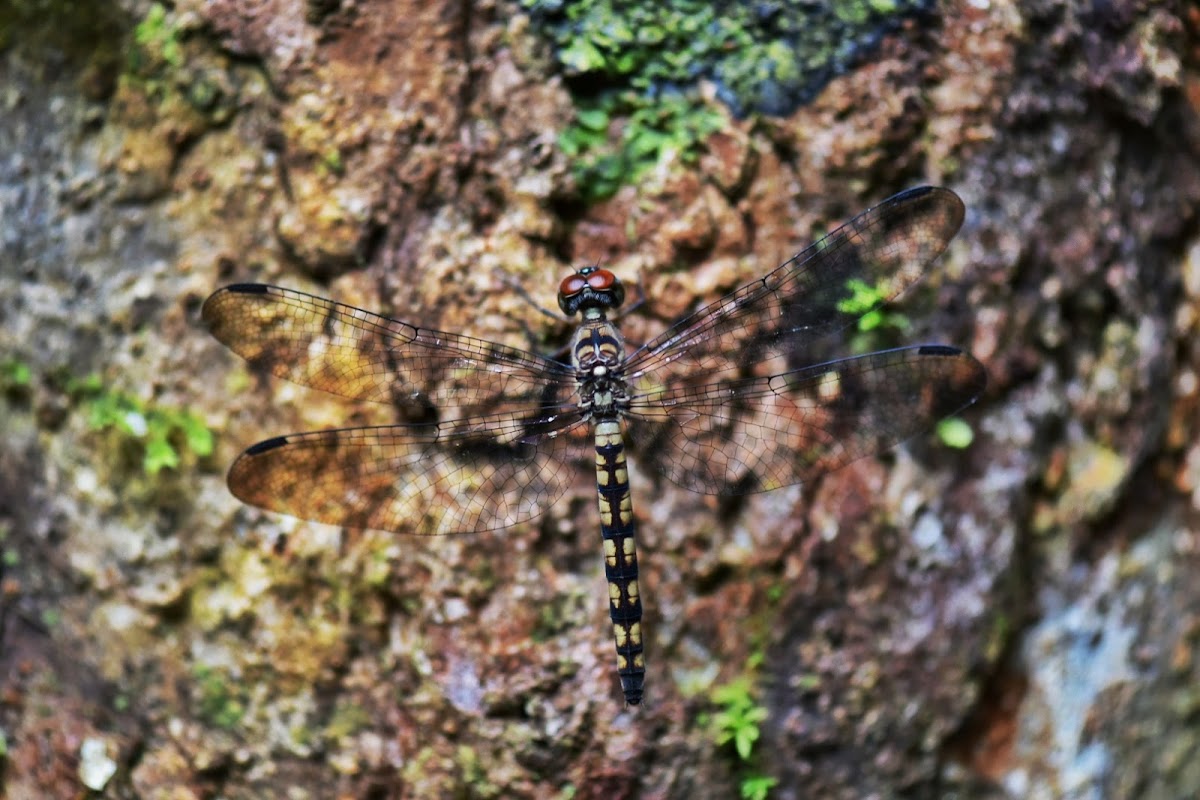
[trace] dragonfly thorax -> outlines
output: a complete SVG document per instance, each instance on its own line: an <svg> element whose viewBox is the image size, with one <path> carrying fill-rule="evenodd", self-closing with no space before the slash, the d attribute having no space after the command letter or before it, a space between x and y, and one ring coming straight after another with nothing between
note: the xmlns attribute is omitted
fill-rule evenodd
<svg viewBox="0 0 1200 800"><path fill-rule="evenodd" d="M629 395L624 380L605 377L596 377L582 381L580 385L580 406L588 412L591 417L598 419L612 419L629 408Z"/></svg>
<svg viewBox="0 0 1200 800"><path fill-rule="evenodd" d="M622 282L610 271L599 267L590 266L581 268L575 273L564 279L560 284L558 295L559 306L567 316L572 316L577 312L595 309L601 312L617 308L624 302L625 292Z"/></svg>
<svg viewBox="0 0 1200 800"><path fill-rule="evenodd" d="M574 335L570 351L578 385L581 405L598 418L611 418L627 408L629 403L629 391L623 376L623 369L626 357L624 340L612 322L603 318L603 310L589 308L585 313L585 320Z"/></svg>

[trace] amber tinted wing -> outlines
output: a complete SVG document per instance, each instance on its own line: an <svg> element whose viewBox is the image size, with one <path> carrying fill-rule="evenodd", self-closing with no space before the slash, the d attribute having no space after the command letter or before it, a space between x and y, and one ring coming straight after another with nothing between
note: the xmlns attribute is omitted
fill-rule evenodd
<svg viewBox="0 0 1200 800"><path fill-rule="evenodd" d="M628 417L629 440L638 446L639 465L658 472L685 488L707 494L742 495L800 483L901 442L975 401L986 387L986 370L970 355L950 346L928 345L879 352L815 365L770 376L726 381L635 398Z"/></svg>
<svg viewBox="0 0 1200 800"><path fill-rule="evenodd" d="M214 336L256 367L293 382L351 398L398 404L432 404L445 418L497 412L501 401L509 409L553 402L561 384L572 382L571 368L553 360L517 349L460 335L421 328L343 304L278 287L256 284L237 284L218 290L203 304L202 317Z"/></svg>
<svg viewBox="0 0 1200 800"><path fill-rule="evenodd" d="M742 373L746 367L783 356L790 368L814 361L811 349L820 338L841 330L873 309L896 298L918 281L960 228L965 210L958 196L944 188L920 187L897 194L845 224L768 274L684 318L631 356L625 372L631 383L644 376L650 383L672 389L681 381L711 380L714 375Z"/></svg>
<svg viewBox="0 0 1200 800"><path fill-rule="evenodd" d="M448 423L329 430L277 437L248 448L234 463L227 479L232 492L243 501L273 511L336 525L430 535L496 530L535 518L548 508L581 473L576 468L595 455L588 426L579 412L562 408L562 413L531 419L508 413Z"/></svg>

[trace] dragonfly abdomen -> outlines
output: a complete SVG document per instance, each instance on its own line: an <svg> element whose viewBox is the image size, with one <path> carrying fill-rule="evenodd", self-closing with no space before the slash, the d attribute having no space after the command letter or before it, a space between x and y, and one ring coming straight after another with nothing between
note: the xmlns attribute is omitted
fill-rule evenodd
<svg viewBox="0 0 1200 800"><path fill-rule="evenodd" d="M642 607L637 579L638 573L635 540L635 530L622 433L620 423L614 419L602 419L595 423L596 464L600 519L605 561L605 572L609 587L610 611L617 652L618 671L626 701L629 705L638 705L642 700L645 668L641 627Z"/></svg>

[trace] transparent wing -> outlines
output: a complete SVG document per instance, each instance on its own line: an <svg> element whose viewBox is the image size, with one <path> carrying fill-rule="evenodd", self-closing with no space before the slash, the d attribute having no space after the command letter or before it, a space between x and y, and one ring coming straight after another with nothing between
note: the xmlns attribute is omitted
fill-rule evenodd
<svg viewBox="0 0 1200 800"><path fill-rule="evenodd" d="M634 397L628 417L628 438L638 446L638 465L658 472L682 487L705 494L742 495L800 483L901 442L975 401L986 387L986 371L974 357L953 347L928 345L871 353L771 375L656 391Z"/></svg>
<svg viewBox="0 0 1200 800"><path fill-rule="evenodd" d="M745 367L780 357L792 368L814 361L813 344L823 337L843 329L873 309L893 300L917 282L960 228L964 214L963 202L952 192L944 188L920 187L900 193L858 216L763 277L735 291L683 319L631 355L625 373L632 383L643 376L670 389L676 381L744 372Z"/></svg>
<svg viewBox="0 0 1200 800"><path fill-rule="evenodd" d="M577 466L595 457L589 427L577 410L530 420L508 413L450 423L341 429L289 435L264 441L246 450L232 465L227 482L237 498L268 510L340 526L432 535L496 530L533 519L552 504L578 476Z"/></svg>
<svg viewBox="0 0 1200 800"><path fill-rule="evenodd" d="M424 329L350 306L284 288L257 284L237 284L217 290L204 304L201 316L214 336L253 365L292 382L351 398L404 405L429 403L440 411L458 410L457 417L498 411L500 402L511 403L511 408L553 404L561 385L574 379L568 366L536 354L456 334Z"/></svg>

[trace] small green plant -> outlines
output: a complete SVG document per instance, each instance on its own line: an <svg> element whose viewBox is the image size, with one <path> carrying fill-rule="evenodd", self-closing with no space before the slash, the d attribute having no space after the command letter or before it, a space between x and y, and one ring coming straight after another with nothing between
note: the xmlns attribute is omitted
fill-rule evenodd
<svg viewBox="0 0 1200 800"><path fill-rule="evenodd" d="M892 334L906 332L910 327L910 322L904 314L886 309L886 303L891 293L885 278L873 285L855 277L846 282L847 295L837 303L837 309L844 314L858 318L850 344L851 351L860 354L888 346L884 341Z"/></svg>
<svg viewBox="0 0 1200 800"><path fill-rule="evenodd" d="M743 761L749 760L754 742L760 737L760 725L767 717L767 710L755 703L751 695L751 683L748 677L742 676L713 690L712 701L723 708L712 716L712 723L716 743L721 746L733 741L735 751Z"/></svg>
<svg viewBox="0 0 1200 800"><path fill-rule="evenodd" d="M745 800L766 800L770 790L779 782L775 778L759 775L751 775L742 779L740 786L740 796Z"/></svg>
<svg viewBox="0 0 1200 800"><path fill-rule="evenodd" d="M183 54L178 39L179 29L177 23L169 21L167 9L158 2L151 6L147 15L135 28L133 38L136 46L130 50L131 65L135 72L150 63L160 61L171 67L179 67L183 62Z"/></svg>
<svg viewBox="0 0 1200 800"><path fill-rule="evenodd" d="M184 448L200 458L210 455L213 449L213 435L201 418L190 411L160 407L150 407L136 397L105 387L98 376L94 375L68 385L68 392L81 400L88 417L88 424L94 431L114 429L141 443L143 450L143 467L147 475L155 475L164 468L174 468L180 465L180 451Z"/></svg>
<svg viewBox="0 0 1200 800"><path fill-rule="evenodd" d="M228 729L236 726L245 714L245 708L242 702L235 696L228 683L228 678L216 669L204 664L196 664L192 670L199 693L199 714L219 727Z"/></svg>
<svg viewBox="0 0 1200 800"><path fill-rule="evenodd" d="M720 747L731 742L738 757L747 771L743 772L740 782L740 796L745 800L766 800L770 789L777 784L776 779L748 771L754 744L760 737L760 725L768 717L767 709L756 704L752 696L752 683L749 675L743 675L725 684L714 688L711 697L714 704L721 708L708 719L716 742ZM760 650L750 654L746 670L751 671L760 664L764 655Z"/></svg>
<svg viewBox="0 0 1200 800"><path fill-rule="evenodd" d="M957 417L950 417L939 422L936 429L938 437L944 445L956 449L965 449L973 442L974 432L968 423Z"/></svg>
<svg viewBox="0 0 1200 800"><path fill-rule="evenodd" d="M335 176L342 176L345 171L345 165L340 151L336 147L332 147L321 153L319 164L322 169Z"/></svg>
<svg viewBox="0 0 1200 800"><path fill-rule="evenodd" d="M859 332L866 333L887 328L899 331L907 331L911 323L903 314L885 311L882 307L887 299L887 285L883 282L873 286L855 277L847 282L846 287L850 295L838 302L837 307L840 312L859 317L857 327Z"/></svg>
<svg viewBox="0 0 1200 800"><path fill-rule="evenodd" d="M16 568L20 563L20 554L17 550L10 547L0 547L0 574L3 574L5 568ZM0 524L0 546L8 540L9 528L8 524Z"/></svg>
<svg viewBox="0 0 1200 800"><path fill-rule="evenodd" d="M31 370L28 364L16 358L8 358L0 362L0 389L9 390L22 388L30 386L32 378Z"/></svg>

